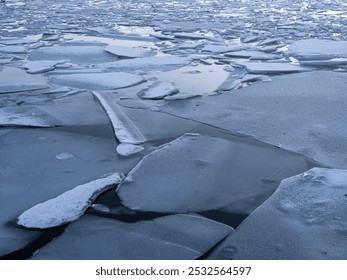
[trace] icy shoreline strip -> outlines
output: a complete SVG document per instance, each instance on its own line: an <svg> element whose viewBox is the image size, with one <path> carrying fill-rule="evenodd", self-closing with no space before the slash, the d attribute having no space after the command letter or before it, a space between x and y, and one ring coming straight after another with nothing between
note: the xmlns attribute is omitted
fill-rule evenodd
<svg viewBox="0 0 347 280"><path fill-rule="evenodd" d="M116 137L121 143L126 144L138 144L146 142L146 139L138 128L123 112L118 105L112 93L106 93L100 94L99 92L93 91L93 94L98 100L106 112L112 124Z"/></svg>
<svg viewBox="0 0 347 280"><path fill-rule="evenodd" d="M123 179L123 175L119 173L115 173L107 177L98 179L85 184L80 185L52 199L34 206L20 215L17 222L18 224L28 228L49 228L58 226L76 220L83 215L86 209L91 205L93 201L98 195L120 183Z"/></svg>

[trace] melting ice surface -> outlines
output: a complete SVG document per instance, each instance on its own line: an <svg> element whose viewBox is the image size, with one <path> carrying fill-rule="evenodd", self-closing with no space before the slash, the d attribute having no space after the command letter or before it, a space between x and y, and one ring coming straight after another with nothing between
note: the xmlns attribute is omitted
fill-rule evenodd
<svg viewBox="0 0 347 280"><path fill-rule="evenodd" d="M346 214L347 208L346 198L347 192L347 170L334 170L315 168L304 173L284 180L274 194L262 205L258 208L240 225L238 229L225 240L212 254L209 258L218 259L325 259L347 259L347 254L346 248L347 244L346 234L347 220Z"/></svg>

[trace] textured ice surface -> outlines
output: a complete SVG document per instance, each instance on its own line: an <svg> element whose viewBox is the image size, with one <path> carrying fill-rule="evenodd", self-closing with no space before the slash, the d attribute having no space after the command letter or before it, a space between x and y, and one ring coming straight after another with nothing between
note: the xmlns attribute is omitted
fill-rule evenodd
<svg viewBox="0 0 347 280"><path fill-rule="evenodd" d="M0 196L1 211L0 220L0 256L23 247L37 237L37 233L33 231L26 231L14 225L18 216L26 210L37 204L55 197L74 187L99 178L105 174L117 171L126 173L141 159L136 155L126 158L118 156L115 150L116 146L114 140L111 127L107 126L98 130L98 126L82 126L62 128L27 129L15 128L1 136L0 152L1 156L1 173ZM57 160L55 156L67 150L75 155L72 160Z"/></svg>
<svg viewBox="0 0 347 280"><path fill-rule="evenodd" d="M211 98L188 99L184 101L184 106L178 101L168 103L160 107L163 111L186 118L193 119L232 131L247 134L268 143L303 154L324 164L338 168L347 168L345 153L347 146L346 140L347 130L345 123L347 100L346 91L347 93L346 73L339 73L320 71L315 72L295 74L272 78L272 83L260 83L255 87L248 87L241 89L230 95L222 95Z"/></svg>
<svg viewBox="0 0 347 280"><path fill-rule="evenodd" d="M100 103L105 110L112 124L116 137L121 143L132 144L139 144L145 142L146 138L144 137L139 129L132 121L122 110L117 103L117 100L114 94L110 93L105 93L93 92L94 96L98 99Z"/></svg>
<svg viewBox="0 0 347 280"><path fill-rule="evenodd" d="M122 57L132 58L148 56L152 54L151 50L146 49L134 48L122 46L109 46L105 48L105 52L106 51L115 55Z"/></svg>
<svg viewBox="0 0 347 280"><path fill-rule="evenodd" d="M138 96L144 99L161 99L166 96L169 95L176 94L174 93L180 92L179 91L176 86L172 83L166 82L156 82L147 88L142 90L138 93Z"/></svg>
<svg viewBox="0 0 347 280"><path fill-rule="evenodd" d="M95 90L109 90L128 87L141 83L145 81L141 76L128 73L116 72L109 73L90 73L80 74L62 75L58 75L51 77L51 82L55 84L74 87L79 88Z"/></svg>
<svg viewBox="0 0 347 280"><path fill-rule="evenodd" d="M220 223L199 216L187 215L176 215L163 217L152 220L133 223L126 223L115 220L86 215L79 220L69 225L64 234L44 247L40 249L33 259L67 259L74 260L89 259L93 260L100 259L127 260L152 259L194 259L199 257L232 232L232 228Z"/></svg>
<svg viewBox="0 0 347 280"><path fill-rule="evenodd" d="M40 229L55 227L76 220L83 215L86 210L92 203L97 196L103 192L115 186L120 183L123 177L122 174L115 173L106 177L95 180L82 185L77 186L70 190L54 198L36 205L22 213L18 218L18 224L27 228L42 228Z"/></svg>
<svg viewBox="0 0 347 280"><path fill-rule="evenodd" d="M237 229L234 233L224 241L210 257L214 259L319 259L347 259L347 241L346 237L347 227L347 219L346 215L347 207L347 171L343 170L314 168L302 174L283 180L276 192L263 204L252 213Z"/></svg>
<svg viewBox="0 0 347 280"><path fill-rule="evenodd" d="M117 153L122 156L129 156L137 153L143 150L144 148L141 146L130 144L121 144L117 146Z"/></svg>
<svg viewBox="0 0 347 280"><path fill-rule="evenodd" d="M281 179L298 173L307 169L307 164L303 158L274 149L230 141L223 139L195 134L185 134L185 135L169 143L162 146L142 159L138 164L128 175L124 182L119 185L117 192L124 205L134 210L176 213L199 212L227 207L231 211L249 213L254 209L272 193ZM271 163L266 159L271 158Z"/></svg>
<svg viewBox="0 0 347 280"><path fill-rule="evenodd" d="M48 88L49 86L43 76L37 75L31 75L26 73L26 71L13 67L3 67L3 69L0 69L0 94L3 93L20 92L24 91L41 89Z"/></svg>
<svg viewBox="0 0 347 280"><path fill-rule="evenodd" d="M322 60L336 58L347 58L347 41L334 41L315 39L307 39L305 40L300 40L290 45L288 49L288 53L296 58L300 60Z"/></svg>

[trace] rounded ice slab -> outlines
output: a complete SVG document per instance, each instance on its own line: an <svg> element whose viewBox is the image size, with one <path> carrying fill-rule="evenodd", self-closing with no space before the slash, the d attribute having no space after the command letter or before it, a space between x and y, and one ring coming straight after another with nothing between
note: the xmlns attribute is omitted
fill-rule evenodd
<svg viewBox="0 0 347 280"><path fill-rule="evenodd" d="M305 160L298 156L275 149L239 142L195 134L186 134L181 137L169 143L162 146L142 159L119 186L117 192L123 204L133 210L172 213L201 212L210 210L223 209L229 212L250 213L271 195L278 185L280 180L301 172L308 169Z"/></svg>
<svg viewBox="0 0 347 280"><path fill-rule="evenodd" d="M162 217L151 220L132 223L127 223L116 220L88 215L84 215L79 221L72 223L65 231L64 234L44 247L40 249L33 259L56 259L60 260L65 259L71 260L72 259L80 260L84 259L135 260L144 259L151 260L156 259L160 260L177 259L193 259L197 258L205 253L232 232L233 229L223 224L195 215L175 215Z"/></svg>
<svg viewBox="0 0 347 280"><path fill-rule="evenodd" d="M26 211L18 217L18 224L28 228L48 228L57 226L76 220L83 215L85 211L91 204L94 199L101 193L113 187L121 182L123 178L123 174L115 173L109 176L79 186L43 203L38 204Z"/></svg>
<svg viewBox="0 0 347 280"><path fill-rule="evenodd" d="M258 208L239 226L237 230L220 245L210 258L217 259L226 258L233 259L347 259L347 215L347 170L313 168L305 173L283 180L276 192L262 205Z"/></svg>
<svg viewBox="0 0 347 280"><path fill-rule="evenodd" d="M143 77L133 74L118 72L113 72L109 73L90 73L82 74L60 75L54 76L50 79L52 83L64 86L69 86L77 88L87 89L94 90L109 90L129 87L135 85L139 84L145 81Z"/></svg>

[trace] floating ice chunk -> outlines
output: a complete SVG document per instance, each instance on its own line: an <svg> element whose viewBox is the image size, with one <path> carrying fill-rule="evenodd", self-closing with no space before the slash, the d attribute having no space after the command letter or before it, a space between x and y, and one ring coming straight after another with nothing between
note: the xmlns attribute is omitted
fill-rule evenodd
<svg viewBox="0 0 347 280"><path fill-rule="evenodd" d="M128 175L131 180L126 180L119 185L117 192L124 206L137 211L149 211L169 213L177 213L198 212L226 208L231 212L244 213L249 213L264 201L274 190L278 186L279 180L307 169L305 161L301 158L294 155L282 153L277 149L272 150L242 143L232 142L224 139L194 134L187 134L159 148L150 154L144 157ZM266 164L260 164L270 156L275 160ZM251 171L252 176L248 176Z"/></svg>
<svg viewBox="0 0 347 280"><path fill-rule="evenodd" d="M161 260L174 259L180 260L185 259L195 259L202 255L231 233L233 229L225 225L202 217L197 215L174 215L162 217L147 221L142 221L134 223L127 223L112 219L102 218L90 215L85 215L79 220L69 225L64 234L39 250L33 259L90 259L94 260L98 259L102 260L106 259L133 260L146 259L150 260L157 259Z"/></svg>
<svg viewBox="0 0 347 280"><path fill-rule="evenodd" d="M261 37L257 35L249 35L251 36L246 36L241 38L241 41L244 43L249 43L253 42L258 41Z"/></svg>
<svg viewBox="0 0 347 280"><path fill-rule="evenodd" d="M135 154L143 150L144 148L141 146L130 144L119 144L117 147L117 153L122 156L129 156L133 154Z"/></svg>
<svg viewBox="0 0 347 280"><path fill-rule="evenodd" d="M86 209L91 205L93 201L98 195L120 183L123 178L123 174L115 173L110 176L93 181L76 187L54 198L42 203L36 205L26 211L19 216L17 222L18 224L28 228L49 228L61 225L76 220L83 215Z"/></svg>
<svg viewBox="0 0 347 280"><path fill-rule="evenodd" d="M27 71L28 73L33 74L41 73L53 70L54 69L56 65L61 64L68 62L68 60L63 60L53 61L50 60L46 61L30 61L24 64L23 66Z"/></svg>
<svg viewBox="0 0 347 280"><path fill-rule="evenodd" d="M301 65L305 65L319 67L329 67L338 66L347 65L347 58L332 58L334 59L320 60L301 60L300 63Z"/></svg>
<svg viewBox="0 0 347 280"><path fill-rule="evenodd" d="M169 101L176 100L183 100L192 98L197 97L201 97L202 95L203 94L185 93L180 93L176 94L163 97L165 98L163 99Z"/></svg>
<svg viewBox="0 0 347 280"><path fill-rule="evenodd" d="M172 83L166 82L155 82L149 87L138 92L138 96L144 99L161 99L166 96L169 95L179 92L179 91L176 86Z"/></svg>
<svg viewBox="0 0 347 280"><path fill-rule="evenodd" d="M171 35L167 35L160 33L151 33L150 35L161 40L174 40L175 38L175 36Z"/></svg>
<svg viewBox="0 0 347 280"><path fill-rule="evenodd" d="M190 39L194 40L205 39L210 39L212 38L205 35L197 33L181 32L177 32L175 33L174 34L175 38L184 39Z"/></svg>
<svg viewBox="0 0 347 280"><path fill-rule="evenodd" d="M110 93L106 93L93 92L94 96L98 99L102 106L105 110L112 124L115 134L116 138L123 144L138 144L142 143L146 141L146 139L138 128L131 120L121 109L118 104L114 94Z"/></svg>
<svg viewBox="0 0 347 280"><path fill-rule="evenodd" d="M80 45L75 45L69 46L63 45L48 47L43 47L32 51L29 56L29 60L55 60L68 59L74 63L81 63L85 64L92 63L101 63L113 61L115 56L109 53L105 52L103 46L97 46L90 44L84 43Z"/></svg>
<svg viewBox="0 0 347 280"><path fill-rule="evenodd" d="M269 76L265 75L258 75L248 74L244 76L241 80L241 82L246 82L263 81L271 81L271 78Z"/></svg>
<svg viewBox="0 0 347 280"><path fill-rule="evenodd" d="M150 106L142 102L135 100L130 100L126 99L124 100L118 100L117 103L118 104L123 107L135 109L145 109L149 107Z"/></svg>
<svg viewBox="0 0 347 280"><path fill-rule="evenodd" d="M311 71L314 69L312 68L293 64L285 63L269 63L271 62L265 63L249 62L239 63L244 66L245 66L249 73L258 74L266 74L287 73L291 73L300 72Z"/></svg>
<svg viewBox="0 0 347 280"><path fill-rule="evenodd" d="M146 57L130 59L125 59L118 61L101 64L106 69L110 69L125 70L129 71L134 70L161 70L167 68L177 68L189 64L191 61L191 59L186 57L170 56L156 56L152 57Z"/></svg>
<svg viewBox="0 0 347 280"><path fill-rule="evenodd" d="M183 43L176 46L179 49L195 49L202 46L203 44L204 46L204 42L185 42L187 43Z"/></svg>
<svg viewBox="0 0 347 280"><path fill-rule="evenodd" d="M3 93L19 92L31 90L35 90L48 88L49 86L43 76L37 75L33 76L26 73L26 71L17 68L11 67L4 67L0 75L0 94Z"/></svg>
<svg viewBox="0 0 347 280"><path fill-rule="evenodd" d="M252 60L269 60L282 58L282 56L277 54L272 54L266 53L259 51L248 51L244 50L243 52L242 50L240 51L229 52L224 54L225 56L234 57L239 57L248 58Z"/></svg>
<svg viewBox="0 0 347 280"><path fill-rule="evenodd" d="M68 152L63 152L58 154L57 153L56 158L59 160L69 160L74 158L76 157L72 154Z"/></svg>
<svg viewBox="0 0 347 280"><path fill-rule="evenodd" d="M208 44L210 45L206 45L202 50L202 52L220 53L224 53L234 51L238 51L243 49L245 47L241 46L220 45Z"/></svg>
<svg viewBox="0 0 347 280"><path fill-rule="evenodd" d="M26 52L26 48L22 46L0 46L0 53L18 54L24 53Z"/></svg>
<svg viewBox="0 0 347 280"><path fill-rule="evenodd" d="M281 42L281 39L279 38L268 38L270 39L266 39L261 41L257 44L259 46L263 46L277 44Z"/></svg>
<svg viewBox="0 0 347 280"><path fill-rule="evenodd" d="M230 73L229 74L227 78L215 91L215 92L220 93L224 91L227 91L239 88L241 85L241 80L247 73L248 72L243 69L239 68L235 69L234 70L234 71Z"/></svg>
<svg viewBox="0 0 347 280"><path fill-rule="evenodd" d="M296 259L334 259L347 259L347 253L346 249L347 243L346 237L347 223L346 213L347 209L346 197L347 191L347 171L343 170L314 168L302 174L283 180L276 192L262 205L258 208L239 226L235 232L222 243L212 255L211 258L218 259Z"/></svg>
<svg viewBox="0 0 347 280"><path fill-rule="evenodd" d="M79 88L95 90L107 90L123 88L129 87L141 83L145 81L141 76L133 74L128 73L116 72L112 72L108 73L90 73L80 74L62 75L58 75L51 77L51 82L55 84L74 87Z"/></svg>
<svg viewBox="0 0 347 280"><path fill-rule="evenodd" d="M323 60L335 58L347 58L347 41L334 41L314 39L307 39L305 40L300 40L291 44L288 48L288 53L296 58L300 60Z"/></svg>
<svg viewBox="0 0 347 280"><path fill-rule="evenodd" d="M154 54L151 50L145 49L136 48L121 46L117 46L113 45L111 46L107 46L105 49L105 51L121 57L133 58L149 56L152 54Z"/></svg>

